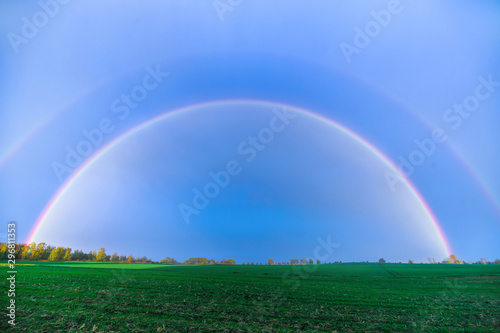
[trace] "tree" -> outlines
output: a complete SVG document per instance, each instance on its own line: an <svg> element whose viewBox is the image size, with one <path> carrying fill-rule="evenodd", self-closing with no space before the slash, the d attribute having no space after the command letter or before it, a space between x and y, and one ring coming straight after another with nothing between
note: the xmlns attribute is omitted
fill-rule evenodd
<svg viewBox="0 0 500 333"><path fill-rule="evenodd" d="M268 265L274 265L275 263L273 259L271 258L269 259L268 260Z"/></svg>
<svg viewBox="0 0 500 333"><path fill-rule="evenodd" d="M380 263L386 263L385 259L381 258L377 261Z"/></svg>
<svg viewBox="0 0 500 333"><path fill-rule="evenodd" d="M298 259L291 259L290 262L291 265L298 264L299 263Z"/></svg>
<svg viewBox="0 0 500 333"><path fill-rule="evenodd" d="M114 252L110 259L111 259L112 262L117 262L119 258L117 254L117 252Z"/></svg>
<svg viewBox="0 0 500 333"><path fill-rule="evenodd" d="M31 254L31 259L34 260L41 260L45 249L45 243L41 242L43 243L39 243L34 249Z"/></svg>
<svg viewBox="0 0 500 333"><path fill-rule="evenodd" d="M133 261L133 256L132 254L130 255L129 255L128 259L127 257L127 262L132 263Z"/></svg>
<svg viewBox="0 0 500 333"><path fill-rule="evenodd" d="M229 265L234 265L235 263L235 259L229 259L228 262Z"/></svg>
<svg viewBox="0 0 500 333"><path fill-rule="evenodd" d="M23 249L28 245L24 244L16 244L15 257L17 259L22 259L22 255Z"/></svg>
<svg viewBox="0 0 500 333"><path fill-rule="evenodd" d="M77 250L75 250L72 255L71 260L78 261L84 259L85 253L84 255L83 251Z"/></svg>
<svg viewBox="0 0 500 333"><path fill-rule="evenodd" d="M0 243L0 260L6 260L8 258L8 254L9 254L7 250L8 250L8 247L7 243Z"/></svg>
<svg viewBox="0 0 500 333"><path fill-rule="evenodd" d="M45 243L38 243L38 245L34 248L32 253L31 255L31 259L36 260L46 260L50 255L50 251L51 253L52 249L51 247L47 247Z"/></svg>
<svg viewBox="0 0 500 333"><path fill-rule="evenodd" d="M209 260L207 258L203 257L193 257L184 261L185 264L208 264L209 262ZM227 264L229 263L228 260L223 260L222 259L221 264Z"/></svg>
<svg viewBox="0 0 500 333"><path fill-rule="evenodd" d="M67 248L65 249L65 253L63 259L63 260L68 261L72 260L71 259L71 248Z"/></svg>
<svg viewBox="0 0 500 333"><path fill-rule="evenodd" d="M35 252L36 248L36 243L33 242L23 248L22 257L23 260L28 260L32 259L32 254Z"/></svg>
<svg viewBox="0 0 500 333"><path fill-rule="evenodd" d="M496 260L492 263L496 264L500 264L500 259L496 258L498 259L494 259Z"/></svg>
<svg viewBox="0 0 500 333"><path fill-rule="evenodd" d="M161 259L160 262L162 264L170 264L171 262L171 258L169 257L164 258L166 259Z"/></svg>
<svg viewBox="0 0 500 333"><path fill-rule="evenodd" d="M316 259L316 264L320 264L320 262L321 264L320 259Z"/></svg>
<svg viewBox="0 0 500 333"><path fill-rule="evenodd" d="M413 264L414 262L414 261L410 259L408 262L409 264Z"/></svg>
<svg viewBox="0 0 500 333"><path fill-rule="evenodd" d="M309 259L309 264L314 264L314 262L312 258Z"/></svg>
<svg viewBox="0 0 500 333"><path fill-rule="evenodd" d="M450 263L457 264L463 264L464 262L458 259L456 255L455 254L451 254L449 258Z"/></svg>
<svg viewBox="0 0 500 333"><path fill-rule="evenodd" d="M106 256L105 249L106 248L100 248L97 254L96 259L98 261L105 261Z"/></svg>
<svg viewBox="0 0 500 333"><path fill-rule="evenodd" d="M306 259L302 259L301 258L300 263L303 265L307 264L307 260Z"/></svg>
<svg viewBox="0 0 500 333"><path fill-rule="evenodd" d="M41 242L43 243L39 243L36 249L35 253L38 260L47 260L50 255L51 251L55 248L49 245L48 247L45 243Z"/></svg>
<svg viewBox="0 0 500 333"><path fill-rule="evenodd" d="M64 251L63 247L57 247L51 251L51 253L48 259L50 261L59 261L63 260L64 252Z"/></svg>

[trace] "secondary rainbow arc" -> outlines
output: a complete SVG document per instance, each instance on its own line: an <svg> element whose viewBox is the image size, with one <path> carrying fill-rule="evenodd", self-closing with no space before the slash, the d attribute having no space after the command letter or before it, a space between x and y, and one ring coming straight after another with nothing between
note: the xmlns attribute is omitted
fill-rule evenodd
<svg viewBox="0 0 500 333"><path fill-rule="evenodd" d="M444 233L436 217L427 203L414 184L400 172L397 166L383 153L376 147L361 136L348 128L326 117L301 108L273 102L254 100L224 100L192 105L164 113L134 127L113 140L99 150L82 164L64 183L53 196L44 209L38 218L28 238L28 243L32 242L47 218L57 205L59 201L81 175L92 165L110 150L127 138L157 122L167 119L179 114L202 107L214 105L236 103L255 103L268 105L283 108L288 108L292 110L297 111L324 122L336 128L358 142L371 152L394 172L402 181L409 190L429 218L442 243L448 255L452 253L450 246Z"/></svg>

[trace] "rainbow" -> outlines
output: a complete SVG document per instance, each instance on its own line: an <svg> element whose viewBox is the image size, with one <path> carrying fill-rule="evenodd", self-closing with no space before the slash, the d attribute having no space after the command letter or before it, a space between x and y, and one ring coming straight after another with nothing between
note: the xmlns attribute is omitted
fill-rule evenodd
<svg viewBox="0 0 500 333"><path fill-rule="evenodd" d="M16 154L20 152L25 145L32 140L53 121L56 117L76 104L90 94L105 86L115 80L109 80L91 89L82 95L74 102L55 113L37 126L23 138L22 138L4 152L0 152L0 169L2 169ZM489 203L498 216L500 216L500 202L495 195L488 184L464 157L464 156L448 139L444 144L450 152L458 161L469 175L476 186ZM394 103L417 120L428 130L432 131L435 127L425 120L416 112L408 106L406 102L400 99L393 94L377 86L371 84L361 78L352 76L346 73L341 74L346 75L383 96ZM211 104L210 103L200 103L199 105Z"/></svg>
<svg viewBox="0 0 500 333"><path fill-rule="evenodd" d="M361 136L348 128L330 119L307 110L283 104L265 101L253 100L224 100L222 101L215 101L193 105L164 113L145 122L129 130L110 142L99 150L92 156L73 173L58 190L46 206L38 218L33 229L29 235L27 242L31 243L40 229L60 200L78 178L92 165L96 162L109 151L127 138L137 133L158 122L195 109L201 107L224 104L237 103L255 103L268 105L281 108L288 108L314 118L334 127L350 137L366 148L392 170L402 181L412 194L433 224L435 230L438 234L441 241L449 256L452 252L450 246L442 229L436 217L414 184L402 174L393 162L377 148Z"/></svg>
<svg viewBox="0 0 500 333"><path fill-rule="evenodd" d="M487 200L498 216L500 216L500 205L493 192L487 184L477 172L473 168L469 162L465 159L463 154L458 149L455 145L452 145L450 140L446 140L443 144L458 161L472 179L476 186ZM374 90L391 100L404 110L405 110L410 114L426 128L428 129L430 134L437 126L432 125L411 108L407 106L407 104L402 102L396 97L384 91L378 87L369 86ZM367 85L369 84L365 83L363 84Z"/></svg>
<svg viewBox="0 0 500 333"><path fill-rule="evenodd" d="M106 83L102 83L95 87L90 89L78 97L72 102L62 108L58 111L56 111L49 115L46 119L41 121L30 131L22 138L15 142L11 147L6 149L5 152L0 153L0 170L17 154L23 149L25 145L35 138L40 133L59 116L65 111L69 110L73 107L79 102L83 100L87 96L97 91L103 87Z"/></svg>

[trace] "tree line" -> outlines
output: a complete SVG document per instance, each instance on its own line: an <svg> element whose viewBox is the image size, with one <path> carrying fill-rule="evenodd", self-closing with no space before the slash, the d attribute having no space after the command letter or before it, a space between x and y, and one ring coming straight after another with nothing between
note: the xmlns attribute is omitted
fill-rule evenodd
<svg viewBox="0 0 500 333"><path fill-rule="evenodd" d="M184 264L191 264L212 265L232 265L236 264L235 259L225 259L218 261L217 261L213 259L208 259L205 257L193 257L188 259L187 259L182 262ZM175 262L171 262L169 257L165 259L160 260L160 263L164 263L167 264L172 263L176 263L174 258L170 258Z"/></svg>
<svg viewBox="0 0 500 333"><path fill-rule="evenodd" d="M144 256L134 258L132 254L128 256L123 255L119 255L115 252L111 255L106 254L105 248L101 248L97 251L90 251L87 253L80 250L73 250L68 247L55 247L42 242L37 244L33 242L29 244L19 243L15 244L15 259L18 260L43 261L93 261L102 262L106 261L115 262L152 262L151 258L147 258ZM8 260L8 243L0 243L0 260Z"/></svg>
<svg viewBox="0 0 500 333"><path fill-rule="evenodd" d="M224 259L218 261L204 257L193 257L180 262L172 257L167 257L157 262L143 256L134 258L132 254L128 255L118 255L116 251L111 255L106 254L105 248L101 248L97 251L90 251L87 253L80 250L73 250L68 247L55 247L42 242L37 244L33 242L29 244L19 243L15 245L15 260L45 261L92 261L96 262L149 263L172 264L189 264L212 265L235 265L235 259ZM293 265L320 264L320 259L313 260L312 258L306 259L292 259L287 262L276 262L271 258L266 262L242 262L243 265ZM483 258L476 262L465 262L459 259L453 254L439 262L432 258L428 258L428 263L433 264L500 264L500 259L490 262ZM7 243L0 243L0 260L7 260L9 252ZM378 263L386 263L385 259L379 258ZM408 263L413 264L414 260L409 260ZM342 261L336 261L333 263L342 263Z"/></svg>
<svg viewBox="0 0 500 333"><path fill-rule="evenodd" d="M235 265L235 259L225 259L218 261L201 257L192 258L179 262L175 258L167 257L157 262L144 256L140 257L138 256L134 258L132 254L128 256L124 255L118 255L116 251L111 255L106 254L105 248L101 248L97 251L90 251L87 253L80 250L73 250L68 247L55 247L42 242L37 244L33 242L29 244L19 243L15 244L15 250L14 255L16 260L43 261L80 261L103 262L141 263L181 264L222 264ZM0 260L8 260L9 248L9 244L5 243L0 243Z"/></svg>
<svg viewBox="0 0 500 333"><path fill-rule="evenodd" d="M465 262L461 260L459 260L457 256L453 254L448 257L444 258L441 262L437 262L434 258L428 258L428 263L433 264L485 264L500 264L500 259L496 259L493 261L488 261L484 258L480 258L480 260L475 262ZM410 260L410 264L414 262Z"/></svg>

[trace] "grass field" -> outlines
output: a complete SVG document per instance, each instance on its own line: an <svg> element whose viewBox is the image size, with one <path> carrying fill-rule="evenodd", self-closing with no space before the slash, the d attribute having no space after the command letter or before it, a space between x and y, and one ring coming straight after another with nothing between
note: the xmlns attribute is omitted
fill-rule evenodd
<svg viewBox="0 0 500 333"><path fill-rule="evenodd" d="M35 265L16 265L16 326L14 330L7 323L6 266L0 267L2 274L2 317L0 331L45 332L303 332L473 332L500 331L500 265L341 264L294 266L175 266L136 264L90 263L22 263Z"/></svg>

